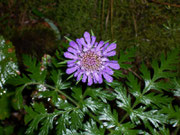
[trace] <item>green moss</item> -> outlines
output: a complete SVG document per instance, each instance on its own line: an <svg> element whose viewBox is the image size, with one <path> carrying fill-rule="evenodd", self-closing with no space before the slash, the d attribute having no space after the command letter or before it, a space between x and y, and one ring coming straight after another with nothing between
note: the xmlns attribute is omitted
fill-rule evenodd
<svg viewBox="0 0 180 135"><path fill-rule="evenodd" d="M126 1L112 0L114 1L108 0L52 0L50 3L48 0L40 1L30 1L12 2L11 4L4 2L5 3L0 5L2 12L1 14L4 22L0 24L1 29L1 33L6 37L11 37L18 26L21 27L23 26L25 22L33 22L31 21L39 22L39 18L32 13L32 9L36 9L40 11L45 17L50 19L57 25L60 30L62 36L68 36L74 39L78 37L81 37L85 30L89 31L93 30L98 39L109 40L107 39L116 40L118 45L118 49L125 49L134 46L138 46L138 52L137 54L146 59L153 58L157 58L162 51L167 51L176 48L180 48L180 29L180 25L179 21L180 15L180 8L172 6L167 6L162 4L150 2L143 0L142 1L136 0ZM180 3L175 0L171 1L167 0L162 1L171 4L180 4ZM23 23L22 17L25 18ZM14 19L12 15L17 17Z"/></svg>

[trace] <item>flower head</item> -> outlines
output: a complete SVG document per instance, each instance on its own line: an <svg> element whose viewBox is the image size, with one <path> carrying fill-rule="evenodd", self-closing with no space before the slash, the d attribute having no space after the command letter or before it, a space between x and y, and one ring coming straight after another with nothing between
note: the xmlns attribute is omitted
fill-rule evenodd
<svg viewBox="0 0 180 135"><path fill-rule="evenodd" d="M82 77L82 82L86 82L87 81L89 86L93 84L93 82L95 83L99 83L99 84L103 82L103 77L105 78L107 82L112 82L113 80L112 76L114 72L112 69L118 70L120 67L117 61L107 59L110 57L116 55L116 51L113 51L117 48L115 43L108 44L110 43L104 43L104 41L96 42L96 37L91 35L87 32L84 33L84 38L76 39L76 43L75 41L70 41L68 50L64 54L65 57L72 60L68 60L67 65L68 67L66 71L67 74L71 74L74 73L74 77L77 77L77 81L79 81Z"/></svg>

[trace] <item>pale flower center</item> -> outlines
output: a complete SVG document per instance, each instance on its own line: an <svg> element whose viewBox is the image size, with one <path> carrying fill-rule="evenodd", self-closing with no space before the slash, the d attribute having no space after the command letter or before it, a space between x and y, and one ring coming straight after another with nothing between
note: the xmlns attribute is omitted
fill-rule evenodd
<svg viewBox="0 0 180 135"><path fill-rule="evenodd" d="M81 58L81 62L80 60L81 64L82 68L83 68L87 71L94 71L100 69L100 68L102 65L102 61L100 57L101 56L98 56L95 52L91 51L88 51L84 53Z"/></svg>

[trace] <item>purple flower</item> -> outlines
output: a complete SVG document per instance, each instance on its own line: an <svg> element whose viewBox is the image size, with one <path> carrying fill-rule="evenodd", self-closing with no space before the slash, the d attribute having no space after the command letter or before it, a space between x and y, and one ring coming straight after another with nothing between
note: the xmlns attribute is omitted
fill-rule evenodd
<svg viewBox="0 0 180 135"><path fill-rule="evenodd" d="M110 43L104 43L104 41L96 42L96 37L91 35L87 32L84 33L84 38L76 39L76 43L75 41L70 41L68 50L64 54L65 57L72 60L68 60L67 65L68 67L66 71L67 74L71 74L74 73L74 77L77 77L77 81L79 81L82 77L82 82L86 82L87 81L89 86L93 84L94 83L92 82L101 84L103 81L103 77L105 78L107 82L112 82L113 80L112 76L114 72L112 69L113 69L117 70L121 68L117 61L107 59L110 57L116 55L116 44L114 43L108 44Z"/></svg>

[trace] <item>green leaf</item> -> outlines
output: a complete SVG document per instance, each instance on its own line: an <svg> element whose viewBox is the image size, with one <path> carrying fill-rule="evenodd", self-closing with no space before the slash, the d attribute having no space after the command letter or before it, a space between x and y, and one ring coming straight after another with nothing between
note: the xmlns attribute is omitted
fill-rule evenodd
<svg viewBox="0 0 180 135"><path fill-rule="evenodd" d="M140 70L142 74L141 76L144 80L145 84L145 86L143 90L143 94L144 94L150 90L152 89L159 90L168 90L173 87L170 81L167 85L167 82L163 82L162 78L170 78L176 75L176 72L174 70L176 69L176 65L178 62L178 51L173 51L175 52L169 53L168 54L166 59L163 53L161 56L161 60L160 64L155 60L154 59L152 65L154 72L151 78L150 73L151 72L147 70L149 69L145 66L144 62L141 66ZM157 80L160 79L162 80Z"/></svg>
<svg viewBox="0 0 180 135"><path fill-rule="evenodd" d="M126 90L124 87L119 87L115 88L115 93L114 93L116 97L117 101L116 102L118 106L118 107L122 108L128 112L130 112L131 108L131 99L129 95L127 95Z"/></svg>
<svg viewBox="0 0 180 135"><path fill-rule="evenodd" d="M114 80L114 81L110 83L108 82L106 82L107 85L113 88L115 88L123 85L122 84L122 83L116 80Z"/></svg>
<svg viewBox="0 0 180 135"><path fill-rule="evenodd" d="M146 95L143 95L142 99L141 97L141 103L144 103L145 105L149 105L153 103L155 105L159 106L159 107L163 105L167 106L165 105L170 104L173 99L171 97L165 96L162 94L150 93Z"/></svg>
<svg viewBox="0 0 180 135"><path fill-rule="evenodd" d="M23 99L22 92L25 87L24 85L22 86L17 88L16 91L16 95L15 95L17 102L17 108L19 109L23 108Z"/></svg>
<svg viewBox="0 0 180 135"><path fill-rule="evenodd" d="M82 104L83 104L83 108L82 108L84 112L90 111L88 110L89 108L92 112L96 113L99 109L100 110L104 107L104 103L103 105L102 103L97 101L98 100L94 100L90 97L88 98L85 100L84 100Z"/></svg>
<svg viewBox="0 0 180 135"><path fill-rule="evenodd" d="M118 118L118 114L116 110L115 111L114 109L112 114L111 109L109 106L106 108L104 108L102 112L100 112L99 120L103 121L103 125L108 129L114 129L111 134L113 135L117 135L121 134L130 135L138 134L139 131L137 130L132 129L136 126L134 124L129 122L121 124L119 123Z"/></svg>
<svg viewBox="0 0 180 135"><path fill-rule="evenodd" d="M42 103L38 104L39 103L35 103L31 106L33 106L35 112L40 113L46 113L46 110L43 104Z"/></svg>
<svg viewBox="0 0 180 135"><path fill-rule="evenodd" d="M91 35L94 36L95 36L93 30L91 28Z"/></svg>
<svg viewBox="0 0 180 135"><path fill-rule="evenodd" d="M62 73L59 69L58 71L52 70L51 73L51 79L52 79L54 83L56 88L60 90L66 89L70 87L70 83L66 82L63 82L62 77Z"/></svg>
<svg viewBox="0 0 180 135"><path fill-rule="evenodd" d="M26 134L30 134L34 132L33 131L38 129L38 125L42 119L43 120L45 117L45 115L38 115L34 116L34 117L32 121L29 125L29 127L26 131Z"/></svg>
<svg viewBox="0 0 180 135"><path fill-rule="evenodd" d="M140 83L139 83L137 78L131 73L129 73L127 77L128 81L127 83L130 88L130 91L132 95L138 99L140 96L141 98L142 93L141 95L141 88Z"/></svg>
<svg viewBox="0 0 180 135"><path fill-rule="evenodd" d="M117 79L121 78L119 77L124 78L125 76L122 71L123 70L115 70L113 76Z"/></svg>
<svg viewBox="0 0 180 135"><path fill-rule="evenodd" d="M76 131L78 130L74 130L66 129L66 134L63 135L81 135Z"/></svg>
<svg viewBox="0 0 180 135"><path fill-rule="evenodd" d="M178 126L180 123L180 114L179 116L180 112L180 107L176 105L177 106L173 106L172 104L169 104L169 105L165 107L165 105L160 112L164 114L168 114L168 120L169 118L172 125L173 123L173 127Z"/></svg>
<svg viewBox="0 0 180 135"><path fill-rule="evenodd" d="M156 89L155 86L155 84L153 80L151 79L150 72L144 63L141 65L141 66L140 70L142 74L141 76L144 80L145 86L143 90L143 94L147 92L151 89Z"/></svg>
<svg viewBox="0 0 180 135"><path fill-rule="evenodd" d="M33 81L26 76L27 75L22 74L22 76L19 76L19 75L16 77L10 78L7 83L10 84L14 85L15 86L23 85L27 83L31 82Z"/></svg>
<svg viewBox="0 0 180 135"><path fill-rule="evenodd" d="M73 41L71 39L65 36L64 36L66 40L70 41L68 42Z"/></svg>
<svg viewBox="0 0 180 135"><path fill-rule="evenodd" d="M154 126L154 127L158 128L160 125L161 124L166 124L167 122L167 116L162 114L157 110L155 110L145 111L145 107L140 107L140 108L133 110L131 114L130 115L131 120L135 123L138 124L140 123L139 119L142 120L145 126L149 126L148 125L150 121Z"/></svg>
<svg viewBox="0 0 180 135"><path fill-rule="evenodd" d="M176 65L179 61L179 57L178 53L179 53L177 49L176 51L174 51L170 53L167 54L167 58L166 59L163 53L161 56L161 61L160 66L159 66L157 61L154 60L152 64L152 66L154 70L154 74L153 79L154 81L160 78L167 78L176 76L176 73L175 72L171 72L176 69Z"/></svg>
<svg viewBox="0 0 180 135"><path fill-rule="evenodd" d="M73 93L72 96L78 101L82 100L83 96L82 95L82 88L80 87L75 87L72 89Z"/></svg>
<svg viewBox="0 0 180 135"><path fill-rule="evenodd" d="M179 80L176 78L174 78L173 82L175 87L174 96L176 96L180 97L180 78Z"/></svg>
<svg viewBox="0 0 180 135"><path fill-rule="evenodd" d="M60 101L58 98L58 101L56 105L57 108L59 109L66 110L70 110L74 108L75 107L66 100L61 99Z"/></svg>
<svg viewBox="0 0 180 135"><path fill-rule="evenodd" d="M68 64L66 63L70 60L65 60L56 64L61 65Z"/></svg>
<svg viewBox="0 0 180 135"><path fill-rule="evenodd" d="M104 90L101 88L91 89L93 88L88 87L85 92L84 95L84 97L89 96L90 96L95 99L101 98L100 99L105 103L107 103L107 100L113 100L115 97L112 92Z"/></svg>
<svg viewBox="0 0 180 135"><path fill-rule="evenodd" d="M27 130L26 129L26 134L32 134L36 129L37 131L38 127L40 124L41 123L40 133L38 134L43 135L48 135L49 130L53 128L53 124L54 118L60 114L61 112L62 111L56 112L56 111L53 113L47 113L47 112L43 104L34 103L33 106L32 104L33 110L31 107L25 106L25 110L27 113L25 117L25 124L30 123Z"/></svg>
<svg viewBox="0 0 180 135"><path fill-rule="evenodd" d="M64 113L58 118L57 123L58 123L56 127L56 134L60 135L61 134L66 133L66 130L70 124L69 121L70 123L70 119L69 112L65 113Z"/></svg>
<svg viewBox="0 0 180 135"><path fill-rule="evenodd" d="M36 111L35 113L34 111L31 107L25 106L25 108L24 106L25 110L28 114L27 116L26 114L24 120L26 125L33 119L35 115L37 115Z"/></svg>
<svg viewBox="0 0 180 135"><path fill-rule="evenodd" d="M91 119L89 123L88 121L84 126L84 130L85 130L84 134L89 135L104 135L105 134L105 130L101 125L100 128L98 128L96 122Z"/></svg>
<svg viewBox="0 0 180 135"><path fill-rule="evenodd" d="M70 80L69 79L73 78L74 74L70 75L66 80Z"/></svg>
<svg viewBox="0 0 180 135"><path fill-rule="evenodd" d="M135 53L135 48L130 48L130 49L126 51L122 50L120 52L120 57L118 61L118 63L119 63L121 68L127 69L131 67L131 65L129 63L133 61L134 61Z"/></svg>
<svg viewBox="0 0 180 135"><path fill-rule="evenodd" d="M151 80L150 72L144 62L143 64L142 62L140 70L142 74L141 76L144 80L145 81Z"/></svg>
<svg viewBox="0 0 180 135"><path fill-rule="evenodd" d="M56 134L65 134L65 135L69 133L72 134L70 133L74 133L74 131L77 131L80 127L84 126L82 125L84 118L84 114L80 109L76 108L72 108L70 109L66 109L66 111L61 112L61 116L58 118L57 123L56 130ZM72 131L72 132L69 131L73 130ZM69 130L70 129L72 130Z"/></svg>
<svg viewBox="0 0 180 135"><path fill-rule="evenodd" d="M112 114L111 109L109 105L108 107L104 108L100 113L99 120L103 121L103 125L109 129L109 128L113 128L117 126L118 124L118 115L116 111L117 110L113 110L113 112Z"/></svg>
<svg viewBox="0 0 180 135"><path fill-rule="evenodd" d="M170 135L170 132L168 128L163 127L161 128L160 129L160 134L165 135Z"/></svg>
<svg viewBox="0 0 180 135"><path fill-rule="evenodd" d="M30 77L32 81L42 82L43 83L46 77L47 70L41 70L41 64L38 62L37 62L36 58L31 58L31 57L27 55L23 55L23 59L24 65L28 68L25 70L30 72L29 77Z"/></svg>
<svg viewBox="0 0 180 135"><path fill-rule="evenodd" d="M71 127L70 125L71 129L76 129L76 130L80 128L82 128L83 124L84 117L84 113L79 109L77 109L73 111L70 113L71 120L70 118L71 122Z"/></svg>
<svg viewBox="0 0 180 135"><path fill-rule="evenodd" d="M39 135L48 135L49 129L52 129L53 127L53 122L54 118L58 115L52 114L50 116L49 114L47 118L46 116L46 118L42 123L42 127L41 127Z"/></svg>
<svg viewBox="0 0 180 135"><path fill-rule="evenodd" d="M76 85L82 80L83 76L82 74L80 78L78 81L77 81L75 85Z"/></svg>
<svg viewBox="0 0 180 135"><path fill-rule="evenodd" d="M113 135L121 135L119 134L127 135L131 135L140 134L144 133L144 132L133 129L135 126L133 123L128 122L126 123L120 124L119 127L118 127L110 134Z"/></svg>

